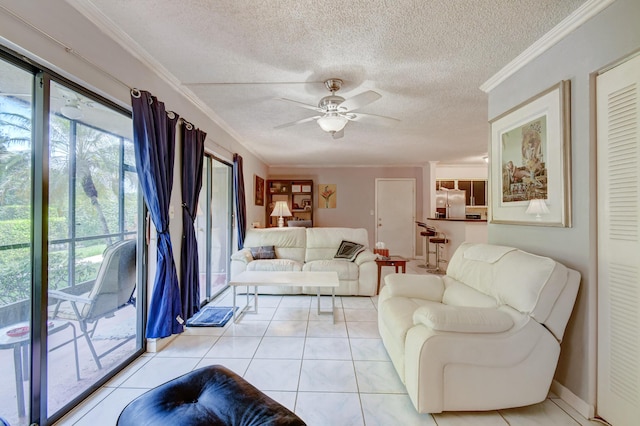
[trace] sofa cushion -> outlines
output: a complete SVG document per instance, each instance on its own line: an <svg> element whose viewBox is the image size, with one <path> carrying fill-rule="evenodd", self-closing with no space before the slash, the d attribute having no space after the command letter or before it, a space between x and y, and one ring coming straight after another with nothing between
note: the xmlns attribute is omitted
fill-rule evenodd
<svg viewBox="0 0 640 426"><path fill-rule="evenodd" d="M318 260L314 261L308 262L303 265L303 271L328 272L326 271L337 272L339 281L354 280L358 280L359 273L359 269L357 265L351 262L346 262L343 260Z"/></svg>
<svg viewBox="0 0 640 426"><path fill-rule="evenodd" d="M496 267L494 294L499 303L507 304L524 313L531 313L536 309L543 309L548 314L563 287L566 280L566 270L559 282L548 285L557 263L552 259L535 255L518 250L510 253L498 262ZM553 293L550 298L542 296L544 291ZM544 300L545 306L536 306ZM565 267L561 265L561 270Z"/></svg>
<svg viewBox="0 0 640 426"><path fill-rule="evenodd" d="M364 245L353 242L343 240L339 246L334 258L338 260L343 260L354 261L357 256L360 252L364 250Z"/></svg>
<svg viewBox="0 0 640 426"><path fill-rule="evenodd" d="M480 244L462 243L451 258L447 271L448 276L494 298L499 305L506 304L523 313L531 314L539 321L544 321L553 308L553 304L562 290L567 278L567 268L547 257L539 256L519 250ZM486 249L495 255L487 257L477 255ZM473 253L467 254L468 249Z"/></svg>
<svg viewBox="0 0 640 426"><path fill-rule="evenodd" d="M354 242L363 245L366 249L369 243L367 230L363 228L331 228L306 228L307 236L305 256L305 261L308 262L316 260L328 260L333 258L338 248L343 240Z"/></svg>
<svg viewBox="0 0 640 426"><path fill-rule="evenodd" d="M255 260L247 264L246 271L302 271L302 263L294 260L288 259L263 259L261 260Z"/></svg>
<svg viewBox="0 0 640 426"><path fill-rule="evenodd" d="M456 306L477 307L489 308L498 306L496 299L462 283L448 276L444 276L443 279L446 288L443 295L442 300L444 304Z"/></svg>
<svg viewBox="0 0 640 426"><path fill-rule="evenodd" d="M413 324L422 324L434 330L441 331L471 333L496 333L503 332L510 329L514 324L512 317L506 313L494 308L481 308L453 306L442 304L429 304L416 309L413 315Z"/></svg>
<svg viewBox="0 0 640 426"><path fill-rule="evenodd" d="M248 229L245 238L244 247L274 246L277 258L282 259L290 259L299 262L304 262L306 242L306 228L296 228L298 227L288 228L281 228Z"/></svg>
<svg viewBox="0 0 640 426"><path fill-rule="evenodd" d="M250 247L250 251L252 256L254 260L265 259L276 259L275 247L273 245L269 246Z"/></svg>

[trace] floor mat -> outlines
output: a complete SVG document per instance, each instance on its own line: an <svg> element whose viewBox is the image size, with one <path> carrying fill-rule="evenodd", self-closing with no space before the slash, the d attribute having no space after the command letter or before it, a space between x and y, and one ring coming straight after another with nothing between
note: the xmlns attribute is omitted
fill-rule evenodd
<svg viewBox="0 0 640 426"><path fill-rule="evenodd" d="M233 315L234 310L232 307L212 306L207 306L203 308L192 317L187 320L186 325L192 327L223 327Z"/></svg>

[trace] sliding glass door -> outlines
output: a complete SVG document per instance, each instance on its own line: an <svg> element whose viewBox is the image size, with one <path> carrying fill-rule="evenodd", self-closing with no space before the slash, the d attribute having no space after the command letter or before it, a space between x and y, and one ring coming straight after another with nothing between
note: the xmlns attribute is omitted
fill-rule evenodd
<svg viewBox="0 0 640 426"><path fill-rule="evenodd" d="M200 299L203 305L212 299L227 287L231 250L232 211L232 168L230 164L210 155L205 155L203 170L203 184L199 199L196 226L200 266Z"/></svg>
<svg viewBox="0 0 640 426"><path fill-rule="evenodd" d="M18 419L23 419L22 424L28 424L25 417L31 407L29 398L31 354L29 348L32 331L30 325L32 293L31 231L32 221L32 119L34 74L0 59L0 84L3 88L0 98L0 376L4 385L0 387L0 415L14 424L21 424ZM11 89L4 84L8 79Z"/></svg>
<svg viewBox="0 0 640 426"><path fill-rule="evenodd" d="M139 195L133 150L131 118L128 114L77 87L36 68L0 58L0 271L0 374L6 386L0 391L0 415L13 425L44 424L60 416L142 350L141 304L135 301L144 294L136 282L141 282L142 272L138 266L142 202Z"/></svg>

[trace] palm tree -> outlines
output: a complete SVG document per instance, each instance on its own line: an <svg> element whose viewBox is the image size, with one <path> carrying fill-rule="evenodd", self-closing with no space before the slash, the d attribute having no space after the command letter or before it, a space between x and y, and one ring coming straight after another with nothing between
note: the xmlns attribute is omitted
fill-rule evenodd
<svg viewBox="0 0 640 426"><path fill-rule="evenodd" d="M75 175L84 193L90 201L96 212L102 231L106 235L110 234L108 223L99 200L99 194L94 180L93 171L98 169L103 170L117 170L118 159L116 150L107 148L113 145L107 141L109 137L101 131L84 126L79 126L75 152L76 169ZM10 155L8 146L20 144L29 147L31 142L31 119L17 113L1 112L0 117L0 129L6 129L0 140L0 205L4 204L3 199L9 190L14 189L17 184L19 188L24 188L24 183L29 181L28 176L20 176L30 171L29 162L30 155ZM50 200L55 204L65 199L68 186L65 177L69 176L70 170L69 140L70 120L53 114L50 121L50 157L51 173ZM112 239L106 236L106 243L111 245ZM105 188L110 188L110 182L103 182ZM19 176L13 173L18 170L22 170ZM51 195L55 193L60 194L60 197ZM56 180L55 175L61 178Z"/></svg>
<svg viewBox="0 0 640 426"><path fill-rule="evenodd" d="M30 205L30 191L24 191L25 186L30 180L30 168L31 120L19 114L4 112L0 112L0 206L9 204L22 205ZM11 146L24 148L20 150L9 150Z"/></svg>

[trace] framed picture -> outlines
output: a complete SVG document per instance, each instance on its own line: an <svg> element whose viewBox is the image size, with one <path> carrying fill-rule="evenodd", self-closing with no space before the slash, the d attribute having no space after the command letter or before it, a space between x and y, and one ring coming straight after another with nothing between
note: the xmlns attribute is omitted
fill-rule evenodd
<svg viewBox="0 0 640 426"><path fill-rule="evenodd" d="M570 81L563 81L517 106L511 110L490 121L490 206L489 217L491 223L565 227L571 227L570 160Z"/></svg>
<svg viewBox="0 0 640 426"><path fill-rule="evenodd" d="M325 208L329 209L332 208L336 208L337 190L337 184L319 184L318 189L319 199L318 208Z"/></svg>
<svg viewBox="0 0 640 426"><path fill-rule="evenodd" d="M264 179L256 175L255 176L255 187L254 185L255 193L255 205L260 206L264 206L264 196L265 192L264 185Z"/></svg>

